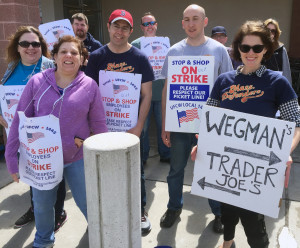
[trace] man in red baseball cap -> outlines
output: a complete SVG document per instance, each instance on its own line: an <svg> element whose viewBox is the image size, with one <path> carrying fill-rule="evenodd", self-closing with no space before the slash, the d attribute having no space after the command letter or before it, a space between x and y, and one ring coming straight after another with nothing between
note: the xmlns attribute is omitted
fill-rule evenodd
<svg viewBox="0 0 300 248"><path fill-rule="evenodd" d="M91 53L85 73L92 78L99 84L99 70L133 73L142 75L141 81L140 100L137 125L126 132L131 133L143 139L143 127L150 108L152 95L152 80L154 80L154 76L151 64L148 60L147 56L135 47L128 43L128 39L133 31L133 20L131 14L125 10L118 9L113 11L109 18L107 25L110 40L109 43ZM151 230L151 224L145 211L146 199L145 181L143 163L141 163L141 224L142 234L147 235ZM143 148L143 141L140 142L140 149L142 154Z"/></svg>

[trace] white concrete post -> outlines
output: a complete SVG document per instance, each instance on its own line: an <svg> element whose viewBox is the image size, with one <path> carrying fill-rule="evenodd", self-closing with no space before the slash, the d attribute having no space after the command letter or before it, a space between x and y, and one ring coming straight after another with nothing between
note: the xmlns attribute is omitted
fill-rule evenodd
<svg viewBox="0 0 300 248"><path fill-rule="evenodd" d="M141 204L140 181L140 154L139 139L137 136L127 133L114 132L95 135L85 140L83 149L84 153L85 177L86 183L89 243L89 248L141 248Z"/></svg>

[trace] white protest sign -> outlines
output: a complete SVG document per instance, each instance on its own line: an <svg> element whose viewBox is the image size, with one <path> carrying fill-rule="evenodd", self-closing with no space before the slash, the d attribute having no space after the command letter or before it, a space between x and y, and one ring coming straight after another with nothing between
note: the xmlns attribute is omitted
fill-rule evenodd
<svg viewBox="0 0 300 248"><path fill-rule="evenodd" d="M41 117L37 117L27 118L24 114L24 112L18 112L20 118L19 129L20 150L19 169L20 179L25 183L40 190L49 190L53 188L61 182L63 175L63 156L61 136L60 132L59 119L53 115L49 115Z"/></svg>
<svg viewBox="0 0 300 248"><path fill-rule="evenodd" d="M161 72L164 61L167 53L170 47L170 41L168 37L142 37L140 38L141 44L141 49L147 56L152 67L154 72L155 80L160 79L162 79Z"/></svg>
<svg viewBox="0 0 300 248"><path fill-rule="evenodd" d="M25 85L21 85L7 86L0 85L1 104L2 114L8 125L8 128L4 128L6 129L7 138L8 137L9 131L12 124L13 119L16 113L17 106L20 99L22 93L25 87Z"/></svg>
<svg viewBox="0 0 300 248"><path fill-rule="evenodd" d="M166 131L189 133L198 133L200 121L199 117L203 106L206 102L212 89L214 82L214 56L170 56L168 59L168 81L167 90L166 113L166 120L165 127Z"/></svg>
<svg viewBox="0 0 300 248"><path fill-rule="evenodd" d="M101 93L103 105L105 110L106 122L109 132L121 132L126 131L136 126L138 118L139 102L141 86L141 80L142 76L141 74L127 73L122 72L106 71L100 70L99 75L99 88Z"/></svg>
<svg viewBox="0 0 300 248"><path fill-rule="evenodd" d="M191 193L243 208L275 218L277 218L280 210L280 200L282 196L286 166L290 152L295 127L295 123L233 111L221 108L209 106L204 106L202 111L197 154L195 163L194 174Z"/></svg>
<svg viewBox="0 0 300 248"><path fill-rule="evenodd" d="M71 20L65 19L61 20L60 20L47 23L39 25L39 30L42 34L46 42L47 42L48 48L51 51L53 48L54 43L58 41L59 38L65 35L70 35L75 36L70 21Z"/></svg>

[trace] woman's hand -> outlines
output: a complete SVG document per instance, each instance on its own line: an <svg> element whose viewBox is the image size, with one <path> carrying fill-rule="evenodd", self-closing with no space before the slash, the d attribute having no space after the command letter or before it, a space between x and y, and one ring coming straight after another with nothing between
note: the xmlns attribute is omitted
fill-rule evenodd
<svg viewBox="0 0 300 248"><path fill-rule="evenodd" d="M80 148L83 144L84 140L78 137L75 137L74 139L75 145L78 147L76 148Z"/></svg>
<svg viewBox="0 0 300 248"><path fill-rule="evenodd" d="M0 115L0 125L1 125L6 128L8 128L8 124L7 123L3 117L4 116Z"/></svg>
<svg viewBox="0 0 300 248"><path fill-rule="evenodd" d="M285 173L285 180L284 184L285 188L288 188L289 179L291 166L293 161L291 156L289 156L289 159L286 164L287 166Z"/></svg>
<svg viewBox="0 0 300 248"><path fill-rule="evenodd" d="M191 153L191 160L194 161L195 161L197 153L197 145L193 147ZM195 136L197 140L199 135L197 133Z"/></svg>
<svg viewBox="0 0 300 248"><path fill-rule="evenodd" d="M11 176L14 181L15 182L19 183L19 179L17 173L13 174L11 174Z"/></svg>

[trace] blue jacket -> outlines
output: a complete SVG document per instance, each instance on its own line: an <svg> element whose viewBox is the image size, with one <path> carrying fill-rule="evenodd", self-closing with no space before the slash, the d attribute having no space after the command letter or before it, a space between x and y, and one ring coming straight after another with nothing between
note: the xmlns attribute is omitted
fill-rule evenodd
<svg viewBox="0 0 300 248"><path fill-rule="evenodd" d="M4 84L8 79L14 71L19 62L20 61L16 61L8 64L8 67L5 73L4 74L3 78L1 80L1 84ZM43 56L42 55L41 71L43 71L50 68L54 68L55 67L53 61Z"/></svg>
<svg viewBox="0 0 300 248"><path fill-rule="evenodd" d="M102 44L97 40L89 33L87 33L87 37L86 38L83 42L89 53L90 53L99 48L102 47Z"/></svg>

